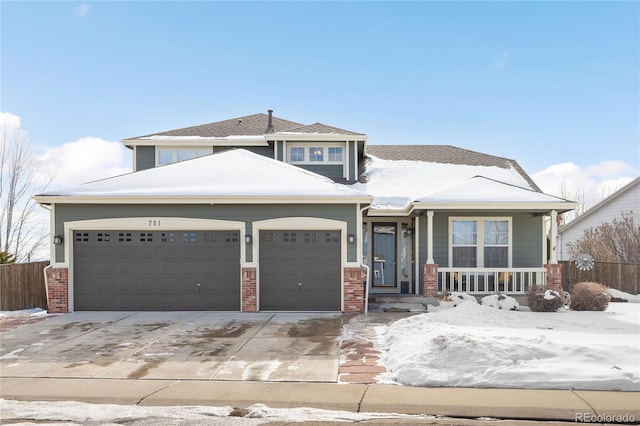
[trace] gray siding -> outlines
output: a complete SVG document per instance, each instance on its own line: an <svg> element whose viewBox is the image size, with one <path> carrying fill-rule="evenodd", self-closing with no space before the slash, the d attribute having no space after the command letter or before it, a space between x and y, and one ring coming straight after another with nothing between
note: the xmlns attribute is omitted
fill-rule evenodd
<svg viewBox="0 0 640 426"><path fill-rule="evenodd" d="M343 166L335 164L330 165L326 165L294 164L297 166L306 170L322 175L331 179L337 180L341 180L343 177Z"/></svg>
<svg viewBox="0 0 640 426"><path fill-rule="evenodd" d="M57 204L55 210L56 214L54 235L64 233L64 223L69 221L114 218L139 217L172 217L245 221L247 233L251 233L252 223L256 221L286 217L316 217L343 221L347 223L347 234L357 234L357 216L359 212L355 206L347 204L307 205L163 205L94 205ZM347 244L347 260L352 263L357 260L356 250L359 244ZM64 262L64 249L62 245L55 247L56 253L55 258L56 262ZM249 262L253 261L251 246L247 246L246 258Z"/></svg>
<svg viewBox="0 0 640 426"><path fill-rule="evenodd" d="M492 216L512 218L512 267L539 267L543 265L542 252L542 241L543 217L535 217L531 214L496 212L479 213L471 212L434 212L434 262L442 267L449 267L448 251L449 237L449 217L453 216L460 217L483 217ZM427 256L427 221L426 216L420 216L420 263L426 262Z"/></svg>
<svg viewBox="0 0 640 426"><path fill-rule="evenodd" d="M347 143L347 147L349 155L348 154L349 159L349 163L347 167L348 173L347 177L349 182L354 182L357 178L357 169L355 166L354 158L355 159L357 154L356 149L356 142L351 141Z"/></svg>
<svg viewBox="0 0 640 426"><path fill-rule="evenodd" d="M136 165L135 170L138 171L153 168L156 166L155 161L155 146L138 146L135 148L136 154L136 159L135 157Z"/></svg>

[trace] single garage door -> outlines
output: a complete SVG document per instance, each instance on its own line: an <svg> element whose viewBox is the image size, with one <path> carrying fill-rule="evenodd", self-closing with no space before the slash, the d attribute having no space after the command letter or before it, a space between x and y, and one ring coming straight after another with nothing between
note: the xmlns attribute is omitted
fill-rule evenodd
<svg viewBox="0 0 640 426"><path fill-rule="evenodd" d="M260 231L260 310L293 311L341 311L341 231L286 231Z"/></svg>
<svg viewBox="0 0 640 426"><path fill-rule="evenodd" d="M239 233L235 231L162 231L148 232L126 230L122 231L74 231L73 252L74 278L74 310L147 310L156 311L179 310L240 310L240 250Z"/></svg>

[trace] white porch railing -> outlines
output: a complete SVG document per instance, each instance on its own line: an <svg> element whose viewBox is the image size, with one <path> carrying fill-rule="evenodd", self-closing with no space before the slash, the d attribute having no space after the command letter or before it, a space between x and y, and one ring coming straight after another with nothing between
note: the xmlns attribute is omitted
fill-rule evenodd
<svg viewBox="0 0 640 426"><path fill-rule="evenodd" d="M471 294L482 294L499 292L503 292L509 294L526 294L532 286L543 286L546 282L546 270L543 266L539 268L438 268L438 293L453 292L465 292Z"/></svg>

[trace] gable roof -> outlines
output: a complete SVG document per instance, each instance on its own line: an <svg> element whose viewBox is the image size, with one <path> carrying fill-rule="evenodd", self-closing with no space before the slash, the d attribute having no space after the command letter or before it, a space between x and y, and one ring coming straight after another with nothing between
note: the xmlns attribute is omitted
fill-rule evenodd
<svg viewBox="0 0 640 426"><path fill-rule="evenodd" d="M571 228L592 216L596 214L613 201L636 188L640 185L640 176L639 176L598 203L570 222L560 227L558 232L563 232ZM638 200L639 204L640 200Z"/></svg>
<svg viewBox="0 0 640 426"><path fill-rule="evenodd" d="M482 176L473 176L473 177L419 197L416 201L418 203L441 204L454 203L487 204L516 204L524 202L527 203L563 203L566 201L560 198L515 185L502 182Z"/></svg>
<svg viewBox="0 0 640 426"><path fill-rule="evenodd" d="M529 209L533 211L546 211L556 209L565 211L575 208L575 204L540 192L513 166L455 164L444 162L434 162L407 160L390 160L374 157L369 160L364 176L367 182L354 183L353 187L374 197L369 213L373 215L392 215L401 212L407 213L417 209Z"/></svg>
<svg viewBox="0 0 640 426"><path fill-rule="evenodd" d="M533 190L540 192L541 190L531 178L520 166L515 160L505 158L486 154L457 147L449 145L368 145L366 149L366 154L387 160L395 160L418 161L437 163L476 166L497 167L507 169L514 169L522 176Z"/></svg>
<svg viewBox="0 0 640 426"><path fill-rule="evenodd" d="M207 138L222 138L230 136L254 136L267 134L268 119L268 115L263 113L260 113L251 115L215 122L162 132L145 135L126 139L141 139L156 136L197 136ZM272 120L275 132L284 131L303 126L304 124L278 118L273 115Z"/></svg>
<svg viewBox="0 0 640 426"><path fill-rule="evenodd" d="M134 145L144 144L151 140L157 143L189 143L224 146L233 146L268 145L267 138L286 138L296 134L313 135L317 137L325 136L335 139L336 135L357 135L367 139L364 134L358 133L319 123L308 125L272 116L271 121L273 128L269 128L269 114L258 113L251 115L210 123L123 139L123 143L130 148Z"/></svg>
<svg viewBox="0 0 640 426"><path fill-rule="evenodd" d="M96 181L69 188L49 191L35 197L39 203L73 202L82 203L92 202L127 203L272 203L277 202L288 203L321 202L344 203L369 202L371 197L353 188L335 183L330 179L312 172L242 149L232 149L220 153Z"/></svg>

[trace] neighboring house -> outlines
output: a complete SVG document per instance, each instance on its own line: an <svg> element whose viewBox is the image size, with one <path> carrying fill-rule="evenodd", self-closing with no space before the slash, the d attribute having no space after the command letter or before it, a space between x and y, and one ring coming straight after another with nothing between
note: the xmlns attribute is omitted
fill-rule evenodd
<svg viewBox="0 0 640 426"><path fill-rule="evenodd" d="M525 293L531 285L559 285L559 270L553 249L547 266L545 218L573 209L576 204L542 193L515 161L449 146L368 145L366 135L321 124L306 125L274 117L261 114L122 140L133 152L134 172L66 189L49 191L34 198L51 209L51 265L46 272L50 311L91 310L164 310L325 311L363 312L369 293L390 294L408 293L434 297L452 289L478 294L494 292Z"/></svg>
<svg viewBox="0 0 640 426"><path fill-rule="evenodd" d="M638 177L597 204L586 211L575 219L563 226L559 228L559 244L560 249L559 260L571 260L569 253L568 246L570 243L574 243L582 237L585 231L591 228L595 228L605 223L611 223L615 219L620 219L623 212L628 212L633 214L635 221L640 223L640 177Z"/></svg>

